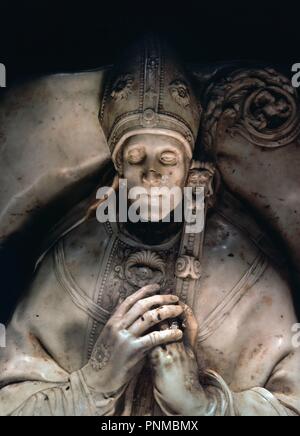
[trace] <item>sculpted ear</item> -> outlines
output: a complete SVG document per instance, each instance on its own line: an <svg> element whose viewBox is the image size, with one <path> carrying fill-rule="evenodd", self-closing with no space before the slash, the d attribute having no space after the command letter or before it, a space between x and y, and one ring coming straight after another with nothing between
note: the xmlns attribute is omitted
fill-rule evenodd
<svg viewBox="0 0 300 436"><path fill-rule="evenodd" d="M123 148L121 148L116 155L114 160L114 164L115 168L121 178L123 175Z"/></svg>

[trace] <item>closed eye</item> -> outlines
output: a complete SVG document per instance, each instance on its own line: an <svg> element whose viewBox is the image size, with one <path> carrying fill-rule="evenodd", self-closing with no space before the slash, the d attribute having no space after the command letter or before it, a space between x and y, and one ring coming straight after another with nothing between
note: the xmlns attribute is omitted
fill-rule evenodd
<svg viewBox="0 0 300 436"><path fill-rule="evenodd" d="M146 156L145 149L142 147L137 147L129 150L126 157L129 163L135 165L133 164L137 164L142 163Z"/></svg>
<svg viewBox="0 0 300 436"><path fill-rule="evenodd" d="M173 166L177 164L178 161L177 154L173 152L169 151L165 151L161 153L160 158L160 162L165 165L169 165Z"/></svg>

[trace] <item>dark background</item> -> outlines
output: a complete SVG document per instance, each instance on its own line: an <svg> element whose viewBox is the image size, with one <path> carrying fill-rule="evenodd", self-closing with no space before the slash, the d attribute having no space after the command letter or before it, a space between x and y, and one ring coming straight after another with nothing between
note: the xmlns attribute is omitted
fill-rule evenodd
<svg viewBox="0 0 300 436"><path fill-rule="evenodd" d="M126 1L118 3L112 0L89 1L21 0L0 0L0 61L7 66L8 84L20 77L48 72L81 70L94 68L107 64L113 63L116 57L129 42L147 30L157 30L166 34L182 55L185 60L192 62L212 62L226 60L258 60L290 65L300 60L298 53L299 29L296 2L238 1L189 1L173 2L144 0L137 3Z"/></svg>
<svg viewBox="0 0 300 436"><path fill-rule="evenodd" d="M28 0L0 0L0 62L6 65L8 87L18 80L47 73L87 70L113 63L126 46L145 32L151 30L157 31L168 37L180 53L183 59L188 62L210 63L226 61L253 61L281 65L289 71L293 63L300 62L299 43L299 16L296 6L296 1L273 2L259 1L188 1L182 0L179 4L175 2L145 0L135 3L125 1L118 3L111 0L100 1ZM29 270L30 256L27 251L24 257L19 249L20 242L13 241L8 251L0 251L0 261L2 272L0 279L0 290L5 290L5 303L1 298L0 311L0 322L6 320L13 307L16 297ZM23 245L26 249L32 245L29 234Z"/></svg>

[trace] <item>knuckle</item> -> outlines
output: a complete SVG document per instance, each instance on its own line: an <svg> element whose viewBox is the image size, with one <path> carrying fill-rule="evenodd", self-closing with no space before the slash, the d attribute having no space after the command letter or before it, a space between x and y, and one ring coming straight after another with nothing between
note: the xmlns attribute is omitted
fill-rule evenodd
<svg viewBox="0 0 300 436"><path fill-rule="evenodd" d="M161 306L160 311L161 315L165 317L167 317L171 315L177 314L178 312L178 308L177 310L176 306Z"/></svg>
<svg viewBox="0 0 300 436"><path fill-rule="evenodd" d="M133 295L131 295L127 297L122 304L125 304L123 305L127 306L131 304L135 301L135 299Z"/></svg>
<svg viewBox="0 0 300 436"><path fill-rule="evenodd" d="M146 314L141 315L139 321L144 324L151 324L151 315L150 317L148 312L144 313Z"/></svg>
<svg viewBox="0 0 300 436"><path fill-rule="evenodd" d="M145 341L145 348L151 348L155 346L158 342L157 338L158 332L155 331L148 334L146 338L147 338L147 341Z"/></svg>
<svg viewBox="0 0 300 436"><path fill-rule="evenodd" d="M111 320L107 322L105 327L107 332L110 333L111 333L114 325L114 324Z"/></svg>
<svg viewBox="0 0 300 436"><path fill-rule="evenodd" d="M125 322L122 318L118 323L115 324L117 325L115 325L118 331L126 330L125 329L126 324Z"/></svg>
<svg viewBox="0 0 300 436"><path fill-rule="evenodd" d="M161 304L170 305L174 305L178 302L172 298L174 297L172 296L165 295L163 296L162 297Z"/></svg>
<svg viewBox="0 0 300 436"><path fill-rule="evenodd" d="M178 314L178 312L176 308L172 306L161 306L161 307L157 309L157 317L159 320L163 320L169 318Z"/></svg>
<svg viewBox="0 0 300 436"><path fill-rule="evenodd" d="M113 326L112 326L110 330L110 334L111 338L116 339L119 337L119 331L115 325Z"/></svg>
<svg viewBox="0 0 300 436"><path fill-rule="evenodd" d="M153 345L157 345L155 344L159 343L160 339L160 332L156 331L150 333L150 338Z"/></svg>
<svg viewBox="0 0 300 436"><path fill-rule="evenodd" d="M147 286L143 286L145 287L140 288L138 292L139 294L146 295L151 291L151 287Z"/></svg>
<svg viewBox="0 0 300 436"><path fill-rule="evenodd" d="M158 308L153 310L147 312L147 319L150 324L154 324L158 321L161 320L161 316Z"/></svg>
<svg viewBox="0 0 300 436"><path fill-rule="evenodd" d="M128 330L122 329L123 330L119 330L117 334L118 340L118 345L121 347L131 347L133 341L133 337L129 332Z"/></svg>
<svg viewBox="0 0 300 436"><path fill-rule="evenodd" d="M146 310L146 306L143 300L139 300L141 301L138 301L136 305L138 310L140 311L144 311L145 308Z"/></svg>
<svg viewBox="0 0 300 436"><path fill-rule="evenodd" d="M181 315L182 314L182 310L181 310L180 306L173 306L171 310L172 314L176 316L176 317Z"/></svg>
<svg viewBox="0 0 300 436"><path fill-rule="evenodd" d="M144 348L144 345L141 339L140 338L133 340L131 344L133 352L136 353L140 351Z"/></svg>
<svg viewBox="0 0 300 436"><path fill-rule="evenodd" d="M170 329L163 332L165 333L164 337L165 341L170 341L177 340L181 337L178 329Z"/></svg>
<svg viewBox="0 0 300 436"><path fill-rule="evenodd" d="M113 320L115 321L110 321L106 324L106 328L108 332L110 335L115 337L118 334L119 330L119 324L117 320Z"/></svg>
<svg viewBox="0 0 300 436"><path fill-rule="evenodd" d="M123 335L119 333L118 338L118 346L122 349L126 349L129 345L130 347L130 340L129 342L128 338L124 337Z"/></svg>
<svg viewBox="0 0 300 436"><path fill-rule="evenodd" d="M178 329L171 329L166 333L168 333L168 337L169 336L173 338L173 337L177 337L178 335Z"/></svg>
<svg viewBox="0 0 300 436"><path fill-rule="evenodd" d="M148 284L141 288L143 290L146 292L154 292L156 291L161 287L157 284Z"/></svg>
<svg viewBox="0 0 300 436"><path fill-rule="evenodd" d="M147 344L145 342L142 338L137 338L134 344L134 345L136 352L140 352L145 350L147 348Z"/></svg>
<svg viewBox="0 0 300 436"><path fill-rule="evenodd" d="M168 353L168 354L165 355L163 359L163 363L166 368L167 368L173 365L174 363L174 357Z"/></svg>
<svg viewBox="0 0 300 436"><path fill-rule="evenodd" d="M182 330L178 329L174 329L176 330L173 330L173 337L176 339L181 339L183 337L183 333Z"/></svg>
<svg viewBox="0 0 300 436"><path fill-rule="evenodd" d="M164 363L165 368L169 368L174 365L175 362L174 361L173 357L169 356L167 356L166 358L165 356Z"/></svg>

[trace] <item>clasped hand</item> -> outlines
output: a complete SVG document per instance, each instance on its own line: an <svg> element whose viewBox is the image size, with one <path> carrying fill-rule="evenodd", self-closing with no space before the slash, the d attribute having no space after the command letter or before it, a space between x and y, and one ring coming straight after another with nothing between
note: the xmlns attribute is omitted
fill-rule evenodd
<svg viewBox="0 0 300 436"><path fill-rule="evenodd" d="M90 361L82 370L89 386L101 393L112 393L120 390L132 380L137 375L144 364L146 358L150 357L154 377L153 382L155 395L161 406L170 409L176 414L184 414L196 407L201 391L201 387L198 381L198 367L193 350L197 335L197 323L190 308L179 302L178 297L170 294L166 295L159 295L159 285L148 285L131 295L119 305L101 332L95 344ZM179 328L170 328L168 321L176 318L181 318L184 332Z"/></svg>

